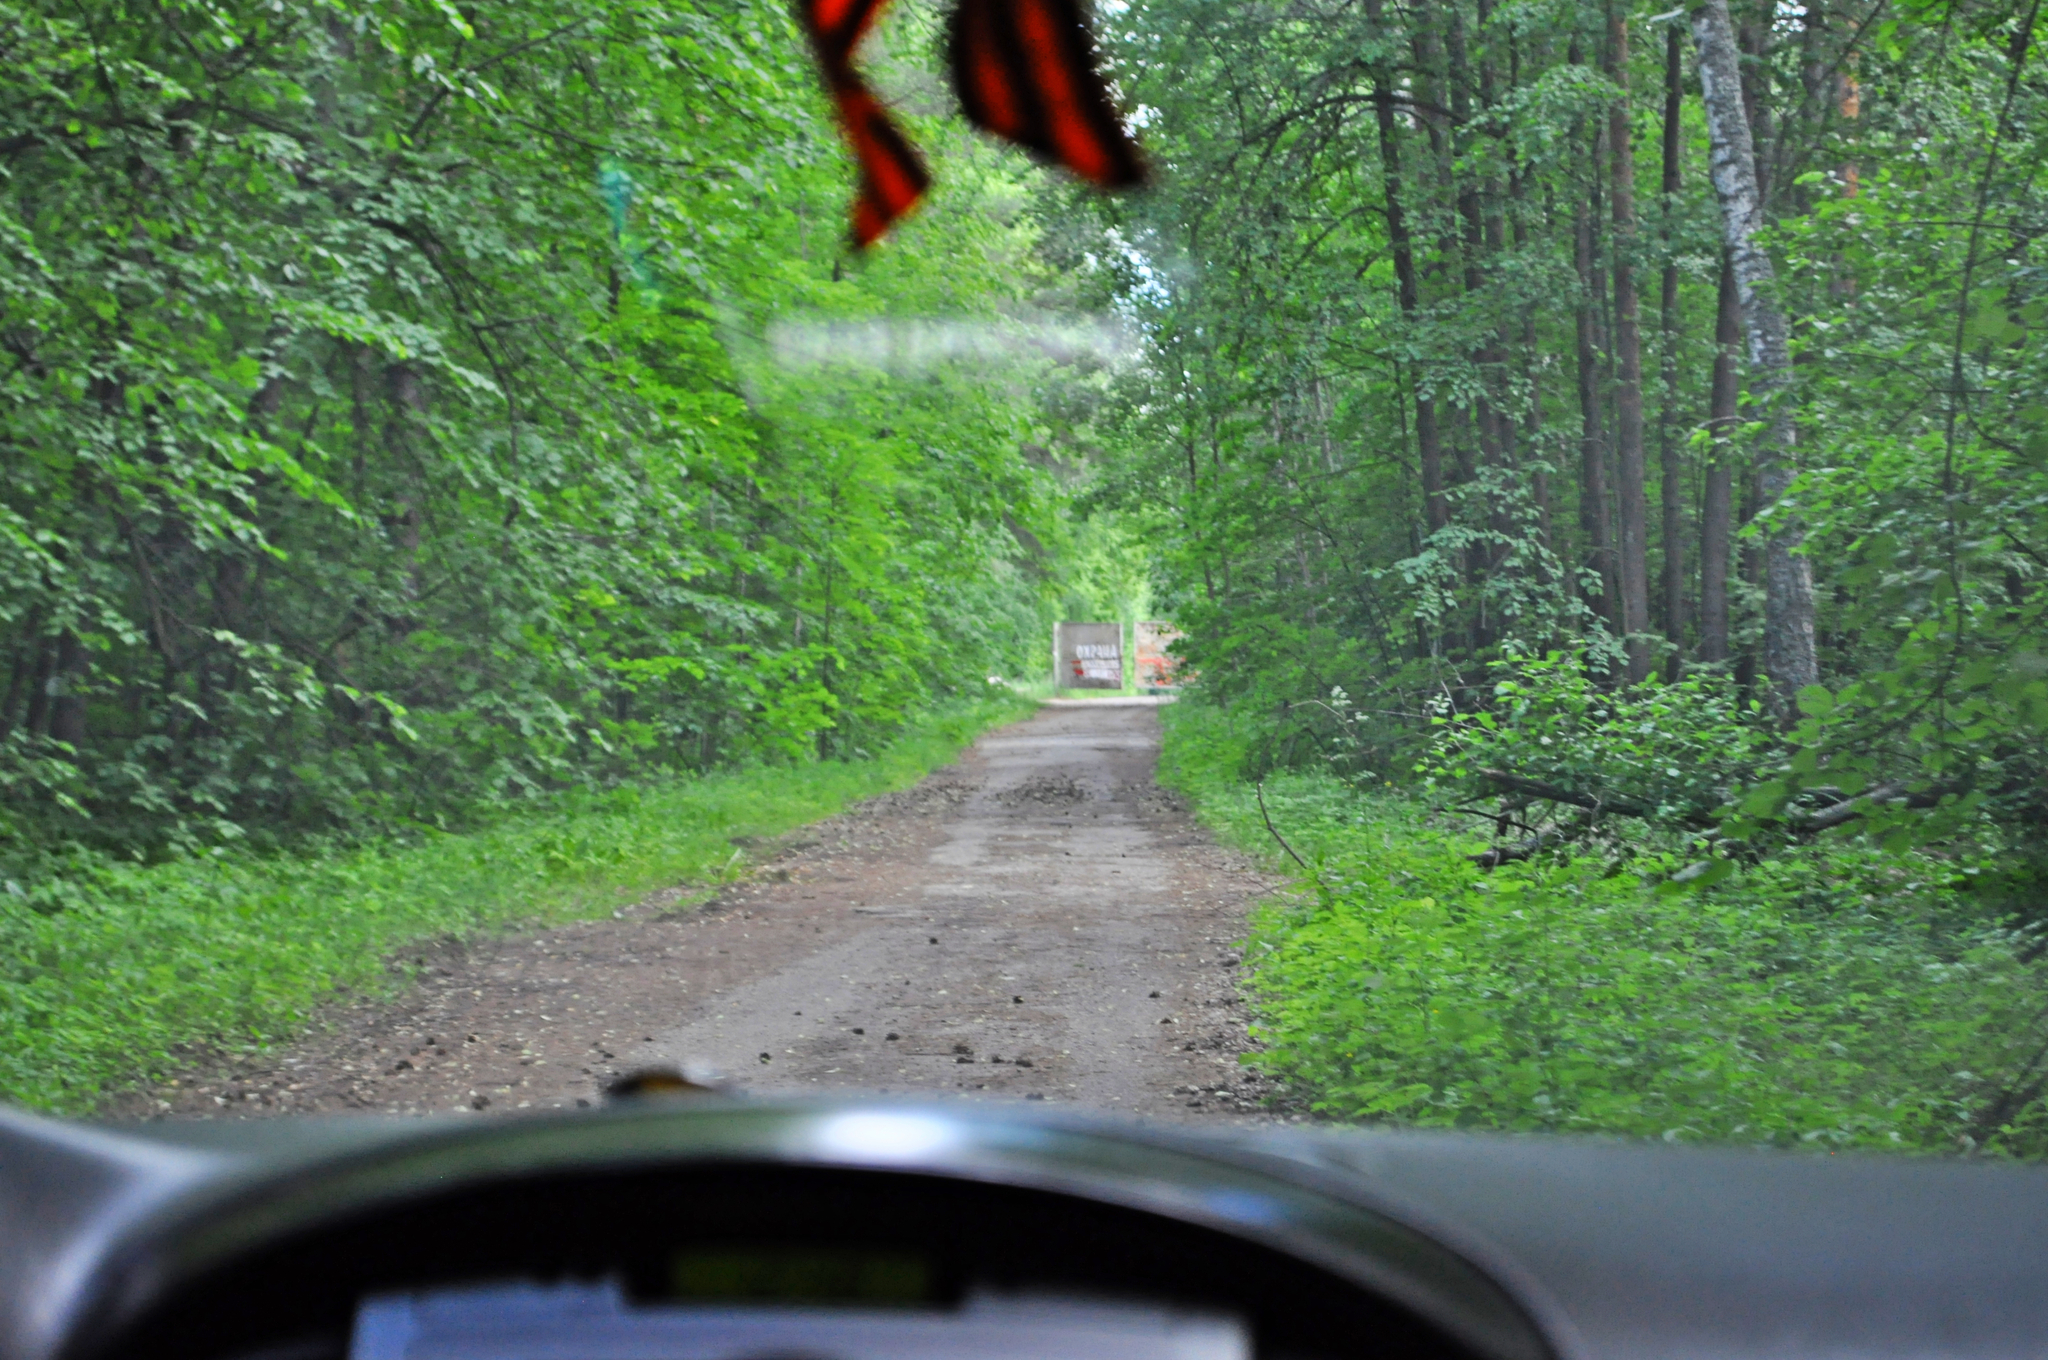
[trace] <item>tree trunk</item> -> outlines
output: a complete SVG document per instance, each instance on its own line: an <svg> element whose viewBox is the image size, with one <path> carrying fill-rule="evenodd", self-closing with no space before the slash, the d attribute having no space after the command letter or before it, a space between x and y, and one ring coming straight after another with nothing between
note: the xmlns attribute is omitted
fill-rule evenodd
<svg viewBox="0 0 2048 1360"><path fill-rule="evenodd" d="M15 716L26 694L33 663L33 639L26 639L15 649L10 670L9 681L4 700L0 700L0 742L12 733L15 727Z"/></svg>
<svg viewBox="0 0 2048 1360"><path fill-rule="evenodd" d="M1605 436L1601 408L1598 302L1601 291L1596 269L1594 185L1598 175L1600 138L1596 129L1591 140L1587 185L1574 207L1574 261L1580 289L1575 313L1577 385L1582 421L1580 448L1579 513L1584 567L1600 582L1598 599L1586 602L1616 630L1620 630L1619 593L1611 541L1607 493ZM1575 64L1581 59L1575 38L1568 59ZM1588 130L1582 125L1577 131L1582 139Z"/></svg>
<svg viewBox="0 0 2048 1360"><path fill-rule="evenodd" d="M1628 95L1628 40L1625 13L1609 1L1608 14L1607 74L1624 93L1608 107L1608 137L1611 162L1612 278L1614 314L1613 342L1617 371L1615 394L1615 442L1619 521L1618 569L1621 603L1621 630L1628 639L1628 679L1637 683L1648 675L1653 657L1648 638L1647 502L1638 293L1633 271L1636 229L1632 124Z"/></svg>
<svg viewBox="0 0 2048 1360"><path fill-rule="evenodd" d="M1600 580L1600 599L1591 602L1598 613L1619 630L1619 592L1615 577L1607 499L1605 441L1600 396L1600 365L1594 292L1598 285L1594 262L1594 225L1589 207L1581 202L1575 217L1575 258L1582 287L1576 318L1578 392L1582 417L1579 499L1579 514L1585 566Z"/></svg>
<svg viewBox="0 0 2048 1360"><path fill-rule="evenodd" d="M1771 28L1776 0L1747 0L1737 32L1743 105L1752 141L1752 163L1757 180L1759 203L1768 202L1773 189L1774 147L1777 141L1774 113L1770 98L1769 64Z"/></svg>
<svg viewBox="0 0 2048 1360"><path fill-rule="evenodd" d="M23 619L18 643L14 650L8 685L4 701L0 701L0 740L17 729L17 713L23 709L25 701L32 709L31 689L43 652L40 630L43 615L40 607L31 607ZM25 716L18 721L20 726L27 728L29 719Z"/></svg>
<svg viewBox="0 0 2048 1360"><path fill-rule="evenodd" d="M1451 202L1455 188L1451 119L1442 94L1440 76L1444 61L1438 34L1431 26L1436 6L1426 3L1417 7L1411 40L1413 62L1407 82L1413 95L1415 119L1427 135L1429 168L1418 188L1424 227L1433 221L1437 225L1436 248L1426 262L1426 273L1447 291L1449 272L1458 256L1454 206Z"/></svg>
<svg viewBox="0 0 2048 1360"><path fill-rule="evenodd" d="M1659 413L1663 563L1662 586L1665 634L1673 646L1671 674L1676 679L1683 654L1686 624L1685 493L1684 461L1676 420L1679 398L1678 329L1679 273L1670 227L1678 206L1682 163L1682 39L1677 25L1667 28L1662 161L1662 182L1665 260L1661 282L1660 309L1662 398Z"/></svg>
<svg viewBox="0 0 2048 1360"><path fill-rule="evenodd" d="M1413 249L1403 201L1401 159L1389 72L1376 64L1372 79L1388 234L1395 268L1399 304L1404 320L1413 320L1419 308L1419 287ZM1425 395L1418 382L1414 400L1417 444L1426 524L1432 534L1448 524L1448 507L1444 489L1442 452L1433 399ZM1368 15L1376 26L1383 20L1379 0L1368 4Z"/></svg>
<svg viewBox="0 0 2048 1360"><path fill-rule="evenodd" d="M1544 413L1541 380L1543 356L1539 348L1536 324L1537 307L1533 301L1524 301L1520 308L1519 350L1513 340L1504 340L1504 349L1518 354L1521 378L1526 390L1520 434L1521 447L1535 454L1527 462L1527 483L1534 512L1537 541L1548 553L1557 551L1557 539L1553 530L1550 481L1541 451ZM1510 149L1508 200L1513 243L1518 254L1529 245L1529 216L1526 203L1529 178ZM1522 90L1522 49L1511 27L1505 37L1509 63L1508 84L1510 91ZM1540 573L1541 579L1552 579L1547 569Z"/></svg>
<svg viewBox="0 0 2048 1360"><path fill-rule="evenodd" d="M1512 472L1520 465L1516 423L1513 413L1514 394L1508 379L1508 364L1514 350L1513 313L1503 307L1485 354L1487 365L1484 376L1499 461L1501 487L1512 485ZM1481 238L1490 269L1498 269L1506 251L1506 208L1510 189L1496 176L1489 176L1483 183L1481 210ZM1486 30L1492 14L1492 0L1478 0L1477 11L1479 21L1478 100L1489 121L1498 99L1493 36ZM1502 538L1492 551L1492 565L1497 567L1509 556L1518 527L1510 498L1504 494L1496 499L1492 525Z"/></svg>
<svg viewBox="0 0 2048 1360"><path fill-rule="evenodd" d="M82 749L86 742L85 701L82 691L86 660L85 651L76 634L67 627L56 639L55 668L50 680L49 735L55 740L69 744L75 749Z"/></svg>
<svg viewBox="0 0 2048 1360"><path fill-rule="evenodd" d="M1755 240L1764 223L1753 147L1743 105L1739 61L1727 0L1705 0L1691 14L1711 143L1711 175L1722 212L1723 229L1747 340L1751 393L1766 424L1758 452L1760 492L1764 509L1776 503L1795 475L1796 435L1786 317L1775 296L1775 275L1771 260ZM1818 681L1811 564L1799 550L1804 536L1799 525L1779 519L1767 539L1763 665L1772 684L1774 705L1781 720L1793 716L1795 692Z"/></svg>
<svg viewBox="0 0 2048 1360"><path fill-rule="evenodd" d="M1733 500L1735 456L1729 440L1738 417L1737 345L1740 341L1740 317L1733 274L1724 254L1719 279L1709 414L1712 454L1706 474L1702 509L1700 563L1701 583L1700 660L1710 663L1725 663L1730 655L1730 614L1729 593L1734 505Z"/></svg>
<svg viewBox="0 0 2048 1360"><path fill-rule="evenodd" d="M28 644L33 650L34 659L29 671L28 703L23 725L30 737L48 736L49 730L56 649L54 640L46 636L34 637Z"/></svg>
<svg viewBox="0 0 2048 1360"><path fill-rule="evenodd" d="M1412 68L1407 83L1415 98L1415 117L1427 136L1427 168L1416 187L1421 222L1437 224L1435 247L1425 258L1424 273L1435 281L1434 296L1444 297L1453 291L1455 272L1461 260L1456 212L1455 129L1444 91L1451 85L1440 25L1448 30L1449 18L1441 0L1423 0L1416 7L1411 23ZM1447 429L1451 464L1448 480L1462 486L1471 481L1473 462L1466 411L1453 401L1447 408L1438 435ZM1444 528L1449 520L1447 501L1439 494L1439 510L1431 528ZM1447 479L1440 451L1437 486L1442 489ZM1469 552L1462 563L1469 568Z"/></svg>
<svg viewBox="0 0 2048 1360"><path fill-rule="evenodd" d="M1495 473L1505 466L1505 443L1499 404L1490 397L1505 358L1488 337L1468 353L1480 381L1470 407L1478 454L1475 464L1465 473L1467 483L1478 477L1481 466ZM1462 228L1462 283L1469 307L1484 309L1485 267L1489 254L1481 181L1468 174L1456 185L1455 202ZM1493 642L1491 626L1486 614L1488 577L1503 559L1511 523L1501 500L1488 496L1486 527L1498 539L1474 544L1466 568L1473 591L1472 649L1480 651ZM1472 69L1461 13L1454 7L1448 12L1446 28L1447 87L1456 134L1452 146L1454 166L1462 162L1471 150L1470 131L1473 122ZM1481 1L1481 22L1486 11Z"/></svg>

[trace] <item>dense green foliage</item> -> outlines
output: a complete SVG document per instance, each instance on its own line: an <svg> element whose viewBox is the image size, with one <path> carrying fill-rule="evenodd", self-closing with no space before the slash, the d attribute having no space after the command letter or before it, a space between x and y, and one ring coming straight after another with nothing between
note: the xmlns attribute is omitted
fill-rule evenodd
<svg viewBox="0 0 2048 1360"><path fill-rule="evenodd" d="M803 347L805 325L899 316L1002 326L1045 291L1020 205L1036 171L953 132L944 193L883 252L859 262L841 244L848 172L792 20L781 3L503 4L27 3L0 6L0 597L0 858L19 892L47 879L43 853L67 842L153 857L172 847L448 824L561 787L712 767L732 759L844 756L871 749L921 706L1038 665L1058 492L1042 395L1069 381L1043 356L892 367L854 344Z"/></svg>
<svg viewBox="0 0 2048 1360"><path fill-rule="evenodd" d="M1087 503L1144 520L1161 610L1185 625L1202 708L1177 715L1184 779L1223 826L1270 845L1251 782L1313 870L1301 909L1274 910L1259 927L1265 1060L1334 1114L1413 1121L2046 1153L2048 857L2048 405L2048 300L2036 251L2048 195L2048 90L2039 4L1697 0L1677 10L1616 0L1135 0L1109 20L1121 88L1141 113L1162 188L1126 207L1070 215L1051 246L1147 331L1146 361L1121 376ZM1717 104L1702 69L1735 71Z"/></svg>
<svg viewBox="0 0 2048 1360"><path fill-rule="evenodd" d="M1159 173L1150 195L1099 205L964 134L933 91L933 12L901 5L878 74L942 167L939 197L870 257L840 245L848 176L789 16L771 1L473 5L0 0L0 879L9 921L19 1095L83 1102L135 1051L278 1033L319 991L418 933L510 914L561 844L624 844L620 885L702 868L629 809L734 761L796 764L825 789L933 704L985 693L988 673L1038 675L1051 616L1174 617L1200 683L1174 727L1181 780L1234 835L1265 827L1252 778L1311 865L1308 901L1260 923L1263 1059L1332 1113L1425 1122L2044 1153L2048 896L2048 295L2033 251L2048 194L2038 3L1702 0L1679 12L1614 0L1138 0L1101 8L1110 63ZM1070 362L1032 326L1093 311L1143 341L1136 363ZM322 892L350 905L270 982L250 962ZM1703 100L1702 61L1717 41L1743 97ZM209 894L252 924L218 935Z"/></svg>
<svg viewBox="0 0 2048 1360"><path fill-rule="evenodd" d="M1765 537L1797 529L1815 582L1819 686L1804 698L1803 764L1759 762L1752 812L1792 818L1871 788L1910 797L1938 839L1981 809L2029 843L2048 811L2040 749L2048 716L2048 407L2039 402L2048 345L2035 240L2042 230L2048 90L2034 57L2038 7L1844 0L1734 5L1769 255L1792 336L1797 478L1774 504L1756 477L1764 411L1735 405L1744 351L1716 343L1722 232L1688 15L1624 3L1137 0L1112 22L1121 80L1164 172L1161 190L1061 239L1101 292L1143 319L1154 344L1129 377L1099 500L1152 516L1163 605L1185 625L1210 694L1263 707L1325 698L1337 686L1371 714L1383 763L1406 763L1427 743L1430 718L1491 708L1497 660L1555 650L1580 657L1599 682L1712 669L1768 711L1792 706L1759 676ZM1717 355L1731 365L1726 398L1714 396Z"/></svg>
<svg viewBox="0 0 2048 1360"><path fill-rule="evenodd" d="M2048 1155L2048 1101L2043 1101L2039 1017L2048 1007L2048 966L2024 937L1985 919L1969 890L1973 867L1922 853L1875 859L1853 846L1829 845L1774 857L1711 885L1665 882L1682 858L1639 851L1626 861L1584 855L1482 869L1470 858L1485 842L1403 791L1362 790L1326 774L1281 774L1256 793L1238 780L1245 740L1216 709L1190 705L1171 713L1166 771L1226 837L1278 859L1256 799L1310 869L1299 898L1266 906L1247 950L1263 1048L1254 1058L1330 1116L1465 1127L1596 1131L1668 1138Z"/></svg>
<svg viewBox="0 0 2048 1360"><path fill-rule="evenodd" d="M470 937L502 926L605 914L655 889L708 884L747 872L749 856L734 843L769 837L838 811L856 800L908 785L953 757L980 729L1027 714L1032 704L1005 693L927 717L871 759L816 763L794 779L787 769L765 766L566 795L486 831L363 846L318 858L213 854L147 866L104 859L80 866L65 882L66 910L0 917L0 1098L58 1111L89 1112L104 1095L141 1079L170 1075L205 1056L260 1048L292 1035L336 991L385 992L411 976L402 949L421 939Z"/></svg>

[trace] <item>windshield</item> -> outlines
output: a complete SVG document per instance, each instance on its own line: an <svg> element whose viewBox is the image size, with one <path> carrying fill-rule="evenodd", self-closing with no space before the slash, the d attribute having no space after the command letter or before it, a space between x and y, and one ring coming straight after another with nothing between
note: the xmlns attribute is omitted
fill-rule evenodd
<svg viewBox="0 0 2048 1360"><path fill-rule="evenodd" d="M2042 729L2048 721L2048 491L2036 5L1508 4L1485 0L976 0L491 3L19 4L0 12L0 694L0 1099L71 1116L241 1118L362 1111L469 1118L589 1107L637 1090L1030 1100L1191 1122L1393 1124L2027 1157L2048 1151Z"/></svg>

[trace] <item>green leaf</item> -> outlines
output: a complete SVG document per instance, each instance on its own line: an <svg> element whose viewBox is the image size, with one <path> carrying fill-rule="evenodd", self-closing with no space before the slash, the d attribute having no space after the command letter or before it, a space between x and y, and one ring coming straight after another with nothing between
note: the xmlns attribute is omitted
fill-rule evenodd
<svg viewBox="0 0 2048 1360"><path fill-rule="evenodd" d="M2026 331L2012 317L2003 304L2002 295L1980 303L1970 315L1964 329L1965 340L1975 344L1996 346L2013 344L2025 339Z"/></svg>
<svg viewBox="0 0 2048 1360"><path fill-rule="evenodd" d="M1816 718L1825 718L1833 712L1835 707L1835 696L1825 687L1818 685L1809 685L1799 690L1796 696L1796 703L1801 712Z"/></svg>
<svg viewBox="0 0 2048 1360"><path fill-rule="evenodd" d="M1734 873L1735 865L1732 860L1725 858L1714 858L1693 863L1674 875L1669 881L1695 891L1712 886L1728 878Z"/></svg>

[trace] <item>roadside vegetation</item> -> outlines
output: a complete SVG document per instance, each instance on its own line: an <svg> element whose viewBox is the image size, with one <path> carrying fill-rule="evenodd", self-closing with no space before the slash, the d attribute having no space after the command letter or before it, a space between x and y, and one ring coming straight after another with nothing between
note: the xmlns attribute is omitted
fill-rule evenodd
<svg viewBox="0 0 2048 1360"><path fill-rule="evenodd" d="M1321 1114L1344 1120L1795 1145L2048 1156L2048 1107L2042 1102L2042 1017L2048 1013L2048 968L2031 933L2015 930L1986 895L1996 864L1916 851L1874 856L1852 840L1809 845L1760 860L1707 884L1683 878L1697 851L1653 825L1619 818L1603 844L1485 868L1488 839L1466 816L1410 789L1323 772L1275 772L1257 785L1244 782L1248 729L1213 708L1190 704L1169 711L1165 779L1192 796L1209 826L1296 879L1295 891L1261 909L1246 953L1260 1049L1253 1060Z"/></svg>

